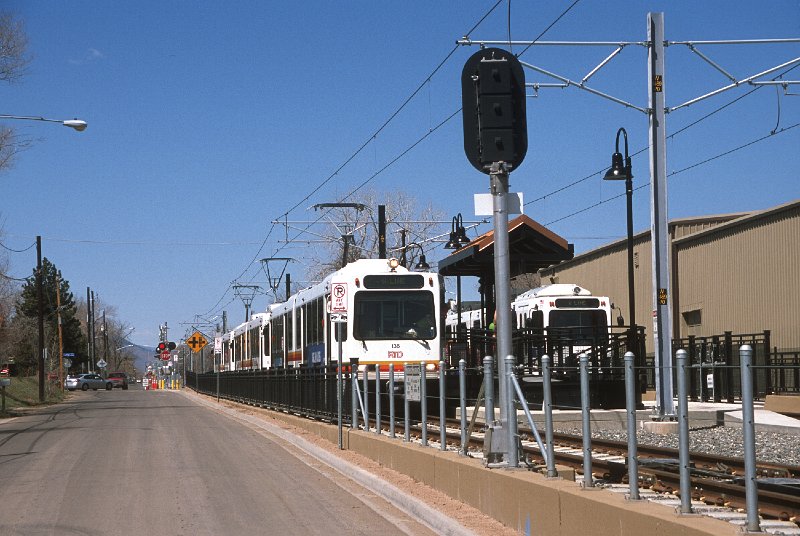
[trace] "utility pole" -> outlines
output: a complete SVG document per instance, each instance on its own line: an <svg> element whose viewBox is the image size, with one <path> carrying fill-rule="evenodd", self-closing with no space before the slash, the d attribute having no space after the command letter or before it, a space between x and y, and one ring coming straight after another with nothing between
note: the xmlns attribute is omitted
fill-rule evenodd
<svg viewBox="0 0 800 536"><path fill-rule="evenodd" d="M64 387L63 368L63 346L62 323L61 313L60 290L60 280L58 272L56 274L56 302L57 306L56 310L57 314L58 344L59 360L58 358L59 380L60 389L63 393Z"/></svg>
<svg viewBox="0 0 800 536"><path fill-rule="evenodd" d="M36 239L37 253L37 259L36 282L38 305L38 370L39 392L39 401L44 403L45 397L44 350L44 332L43 293L42 257L41 246L41 236L37 235Z"/></svg>
<svg viewBox="0 0 800 536"><path fill-rule="evenodd" d="M654 320L653 331L655 350L655 373L657 397L656 406L658 415L664 417L675 415L672 384L672 328L670 302L669 255L670 249L668 227L667 197L664 77L664 26L663 13L649 13L647 18L649 49L648 65L649 85L649 112L651 192L651 236L653 267L653 310Z"/></svg>

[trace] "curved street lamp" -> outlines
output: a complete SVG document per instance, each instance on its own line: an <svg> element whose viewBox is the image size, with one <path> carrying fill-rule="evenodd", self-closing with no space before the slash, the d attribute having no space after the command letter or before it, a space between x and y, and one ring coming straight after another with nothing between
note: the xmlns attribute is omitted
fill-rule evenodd
<svg viewBox="0 0 800 536"><path fill-rule="evenodd" d="M604 180L625 180L627 208L627 222L628 286L630 338L629 350L638 352L638 345L633 341L637 341L634 284L634 263L633 240L632 193L632 168L631 159L628 153L628 143L627 134L624 128L619 128L616 135L615 151L612 156L612 167L605 173ZM619 148L620 134L624 135L625 149L624 161Z"/></svg>
<svg viewBox="0 0 800 536"><path fill-rule="evenodd" d="M36 116L20 116L0 114L0 119L30 120L48 122L59 123L80 132L86 129L88 125L85 121L78 119L64 120L52 119Z"/></svg>

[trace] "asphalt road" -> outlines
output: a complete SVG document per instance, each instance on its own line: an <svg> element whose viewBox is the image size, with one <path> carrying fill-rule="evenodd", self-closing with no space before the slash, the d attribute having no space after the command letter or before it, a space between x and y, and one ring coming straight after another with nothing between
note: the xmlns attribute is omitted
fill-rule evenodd
<svg viewBox="0 0 800 536"><path fill-rule="evenodd" d="M179 392L130 390L76 392L67 402L0 422L0 534L6 536L209 535L429 535L434 533L379 497L293 447L292 443L214 410Z"/></svg>

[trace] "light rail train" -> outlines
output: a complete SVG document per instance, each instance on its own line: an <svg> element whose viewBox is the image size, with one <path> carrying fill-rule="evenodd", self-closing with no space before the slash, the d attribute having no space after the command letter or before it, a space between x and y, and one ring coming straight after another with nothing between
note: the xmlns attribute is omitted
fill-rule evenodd
<svg viewBox="0 0 800 536"><path fill-rule="evenodd" d="M445 293L443 277L433 272L413 272L399 265L398 259L362 259L351 263L329 275L321 282L291 295L285 302L272 304L266 312L255 314L245 323L222 335L222 356L220 369L230 371L324 365L335 364L340 361L348 365L353 357L362 365L377 365L385 371L390 363L395 363L395 370L402 371L403 364L426 362L435 365L442 359L443 351Z"/></svg>

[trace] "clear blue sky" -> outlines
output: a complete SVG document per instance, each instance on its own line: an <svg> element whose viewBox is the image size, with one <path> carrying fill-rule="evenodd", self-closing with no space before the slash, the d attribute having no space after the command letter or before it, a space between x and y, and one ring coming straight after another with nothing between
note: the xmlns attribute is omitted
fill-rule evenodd
<svg viewBox="0 0 800 536"><path fill-rule="evenodd" d="M334 201L355 188L460 108L460 71L475 48L452 48L495 3L474 1L332 2L121 0L41 2L15 0L0 4L25 22L34 61L21 83L0 86L0 113L86 119L90 126L83 134L51 124L15 121L13 126L36 142L18 157L14 168L0 175L0 226L4 245L22 250L41 234L44 254L60 268L78 298L91 286L102 300L117 307L119 318L134 327L133 342L154 346L160 323L169 322L171 339L179 339L196 314L212 317L226 309L233 325L244 317L244 307L229 288L231 283L266 279L254 259L276 255L302 257L302 247L279 250L282 232L269 233L272 221L299 203L289 218L308 219L311 204ZM598 172L608 167L617 128L627 128L632 154L647 146L647 116L572 88L544 89L528 101L529 149L525 163L511 175L511 189L525 194L526 213L584 251L625 236L625 197L598 204L623 192L623 184L604 184ZM795 0L759 2L702 1L581 0L541 38L552 41L645 41L647 12L664 12L667 41L800 37L800 4ZM669 178L670 218L763 209L800 198L800 126ZM489 180L471 167L464 157L460 113L368 184L377 191L405 191L450 213L473 217L473 194L487 192ZM672 138L668 144L668 172L679 171L800 121L800 98L765 87ZM573 1L512 1L503 1L470 35L475 40L534 39L570 7ZM727 84L728 80L683 46L667 49L665 87L667 106L674 106ZM639 106L647 107L646 51L641 47L629 47L588 84ZM702 52L740 79L800 56L800 43L779 45L699 47ZM610 48L533 47L521 59L578 81L611 52ZM674 133L750 90L743 87L667 115L667 131ZM356 158L307 200L307 196L345 162L420 85L422 89ZM635 230L647 229L650 216L649 188L635 192ZM35 250L10 254L11 276L28 277L35 264ZM635 188L650 181L646 150L634 157ZM553 82L528 70L527 82ZM267 301L263 295L255 300L253 310L263 310ZM435 261L446 252L440 248L427 253ZM303 279L302 267L294 265L293 279ZM800 67L786 78L800 80Z"/></svg>

